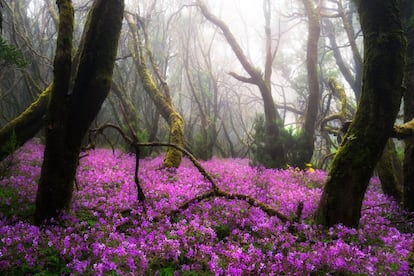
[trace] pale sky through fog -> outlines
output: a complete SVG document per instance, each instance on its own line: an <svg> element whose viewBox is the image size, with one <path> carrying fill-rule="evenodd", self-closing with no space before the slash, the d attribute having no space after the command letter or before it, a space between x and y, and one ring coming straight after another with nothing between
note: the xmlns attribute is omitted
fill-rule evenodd
<svg viewBox="0 0 414 276"><path fill-rule="evenodd" d="M264 32L263 1L259 0L209 0L205 2L208 3L212 11L224 21L229 27L248 56L249 55L255 62L262 63L262 55L260 54L263 50L263 44L261 40L264 36Z"/></svg>
<svg viewBox="0 0 414 276"><path fill-rule="evenodd" d="M265 22L263 12L263 0L203 0L209 7L212 13L219 17L227 24L245 53L256 67L264 71L264 52L265 40L264 28ZM278 56L290 55L298 51L303 54L302 60L305 60L306 50L307 27L306 24L299 24L287 33L282 35L275 62L276 66L280 62L286 62L285 58L279 59ZM293 25L297 24L299 21L291 21L286 18L279 18L281 13L286 15L292 12L292 2L288 0L283 1L271 1L272 8L271 17L271 26L274 44L279 37L279 22L281 32L288 30ZM286 83L279 71L274 70L272 77L273 83L278 84ZM288 101L293 102L296 100L297 96L296 92L286 87L285 92L285 96ZM234 56L233 70L243 76L247 75ZM281 102L283 99L280 93L279 88L275 85L272 93L276 102ZM223 52L232 52L227 43L222 40L224 43L216 43L221 46ZM302 61L298 64L294 64L298 61L291 60L292 70L303 65ZM288 116L285 122L296 121L293 117ZM257 96L260 97L259 93L253 86L252 89L257 92Z"/></svg>

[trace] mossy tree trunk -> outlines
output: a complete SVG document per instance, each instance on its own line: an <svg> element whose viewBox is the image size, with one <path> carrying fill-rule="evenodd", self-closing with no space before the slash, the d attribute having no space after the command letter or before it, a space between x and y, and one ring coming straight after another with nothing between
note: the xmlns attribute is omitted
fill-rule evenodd
<svg viewBox="0 0 414 276"><path fill-rule="evenodd" d="M404 27L407 33L408 40L407 55L406 78L406 90L404 94L404 121L408 122L414 119L414 1L408 0L401 0L401 9L404 23ZM403 201L404 207L409 211L414 211L414 141L412 137L404 141L405 145L403 167Z"/></svg>
<svg viewBox="0 0 414 276"><path fill-rule="evenodd" d="M401 162L398 158L396 152L396 148L393 138L388 139L388 140L382 155L377 165L377 171L381 182L381 186L384 193L385 194L394 198L397 202L401 202L402 198L402 191L401 187L403 182L402 175L403 168Z"/></svg>
<svg viewBox="0 0 414 276"><path fill-rule="evenodd" d="M44 125L44 117L46 113L48 104L52 89L52 83L39 95L36 101L35 101L23 112L0 129L0 161L4 159L8 154L12 154L14 149L15 150L21 146L27 141L36 135L36 134ZM6 146L10 143L13 136L15 137L15 141L13 141L13 148Z"/></svg>
<svg viewBox="0 0 414 276"><path fill-rule="evenodd" d="M348 11L343 5L341 0L336 2L339 17L340 17L349 42L349 45L352 52L353 60L352 70L350 69L348 64L345 63L343 56L336 40L335 27L333 23L329 20L325 21L325 27L338 68L352 89L354 93L356 101L359 101L361 91L362 71L362 58L356 43L356 36L352 23L353 3L350 3ZM401 197L399 196L397 191L400 189L402 177L402 166L401 161L398 160L396 147L394 141L389 141L376 169L377 169L383 190L386 194L393 197L397 200L401 200ZM350 110L352 117L355 113L351 110Z"/></svg>
<svg viewBox="0 0 414 276"><path fill-rule="evenodd" d="M359 105L354 119L332 164L315 217L317 222L328 227L341 223L350 227L358 227L361 211L362 202L369 182L376 164L381 156L387 140L390 136L395 119L398 112L402 94L402 84L405 59L405 38L402 28L398 4L399 0L386 0L382 1L370 0L356 1L358 8L362 29L364 36L364 56L363 85Z"/></svg>
<svg viewBox="0 0 414 276"><path fill-rule="evenodd" d="M35 223L40 224L56 216L63 210L69 207L72 196L74 178L78 164L81 142L93 120L96 116L109 91L112 81L112 74L122 22L124 5L123 1L117 0L112 1L96 0L92 7L85 26L85 34L81 43L80 61L78 66L74 83L73 91L69 96L69 88L71 76L71 62L73 22L73 7L71 1L67 0L57 1L59 8L59 28L56 52L54 64L54 84L47 115L46 138L46 145L43 164L36 199Z"/></svg>
<svg viewBox="0 0 414 276"><path fill-rule="evenodd" d="M184 147L184 121L182 117L174 107L169 92L169 88L167 82L164 80L155 64L149 45L144 22L137 22L131 15L127 15L126 18L131 31L135 36L135 54L133 55L142 84L145 90L157 108L161 115L167 122L169 126L169 143L175 144L181 147ZM162 167L167 168L177 168L181 165L182 152L174 148L169 148L164 159ZM161 83L162 90L157 85L147 65L147 59L144 51L148 54L152 66L156 74L158 79ZM137 27L137 24L141 24L142 30L144 34L145 46L142 42L140 31Z"/></svg>

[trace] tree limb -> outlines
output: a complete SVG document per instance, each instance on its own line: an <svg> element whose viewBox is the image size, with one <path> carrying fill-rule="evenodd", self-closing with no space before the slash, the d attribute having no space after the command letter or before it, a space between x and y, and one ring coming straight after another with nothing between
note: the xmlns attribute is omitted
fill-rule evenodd
<svg viewBox="0 0 414 276"><path fill-rule="evenodd" d="M300 206L304 204L299 202L298 208L296 212L296 216L292 218L285 215L266 204L248 195L227 192L219 188L215 180L204 168L198 161L191 152L178 145L169 143L160 142L138 143L125 134L119 126L111 124L107 124L95 129L91 130L91 132L101 133L104 129L109 128L117 130L126 141L136 148L143 147L154 147L163 146L172 147L180 151L190 159L193 164L208 182L210 182L212 186L212 190L211 190L185 202L179 206L176 210L172 211L169 215L172 216L187 208L192 204L200 201L214 197L222 197L231 200L243 200L252 206L257 207L270 216L277 216L283 223L290 222L299 221L303 207Z"/></svg>
<svg viewBox="0 0 414 276"><path fill-rule="evenodd" d="M250 78L239 75L233 72L229 72L227 73L236 79L242 82L253 84L256 84L256 82L251 76Z"/></svg>

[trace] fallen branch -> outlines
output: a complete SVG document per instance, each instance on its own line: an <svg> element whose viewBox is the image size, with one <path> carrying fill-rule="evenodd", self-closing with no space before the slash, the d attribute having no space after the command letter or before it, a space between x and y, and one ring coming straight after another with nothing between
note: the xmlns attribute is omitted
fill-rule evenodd
<svg viewBox="0 0 414 276"><path fill-rule="evenodd" d="M139 143L125 134L119 126L111 124L107 124L90 131L96 133L94 137L105 129L110 128L117 130L126 141L132 145L135 149L139 149L139 147L160 147L158 146L172 147L182 152L188 158L203 176L212 186L212 190L197 196L181 204L178 208L166 215L173 216L186 209L192 204L214 197L222 197L231 200L242 200L246 202L250 205L259 208L269 216L276 216L284 223L291 222L289 223L299 222L303 208L303 202L299 202L296 213L294 217L289 217L276 210L270 206L248 195L227 192L220 189L214 179L204 168L198 161L191 152L175 144L169 143L157 142ZM135 181L137 185L138 193L138 198L140 202L144 201L139 199L145 199L145 196L139 183L137 173L138 161L139 157L138 155L139 151L136 152L137 157L135 175ZM89 141L90 145L94 141Z"/></svg>
<svg viewBox="0 0 414 276"><path fill-rule="evenodd" d="M295 219L292 219L274 209L270 206L248 195L243 194L239 194L229 193L220 189L216 191L212 190L198 196L187 201L181 205L176 209L167 215L174 216L183 210L187 209L191 205L198 202L214 197L222 197L226 199L233 200L241 200L246 202L251 206L260 208L265 213L270 216L275 216L279 218L284 223L293 221Z"/></svg>

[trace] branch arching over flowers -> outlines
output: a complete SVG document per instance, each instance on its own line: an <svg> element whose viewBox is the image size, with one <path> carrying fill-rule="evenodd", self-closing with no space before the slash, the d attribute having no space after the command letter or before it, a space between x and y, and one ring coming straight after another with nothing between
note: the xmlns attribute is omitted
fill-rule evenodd
<svg viewBox="0 0 414 276"><path fill-rule="evenodd" d="M193 164L208 182L210 182L212 186L212 190L208 191L193 198L183 203L169 215L175 215L189 207L192 204L214 197L222 197L231 200L241 200L246 202L250 205L259 208L269 216L275 216L285 223L289 222L293 223L299 221L303 210L303 203L299 202L297 210L294 216L292 217L287 216L276 210L269 205L262 202L248 195L235 193L231 193L221 190L214 179L204 168L198 161L191 152L175 144L160 142L153 142L141 143L125 134L119 126L112 124L106 124L95 129L90 130L89 137L89 143L88 148L94 148L94 142L97 135L101 134L105 129L110 128L115 129L124 139L127 142L136 149L142 147L172 147L182 152L186 156L188 157ZM137 176L138 170L138 158L137 156L135 175L135 180L138 190L142 192Z"/></svg>

